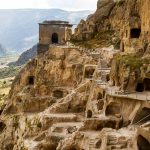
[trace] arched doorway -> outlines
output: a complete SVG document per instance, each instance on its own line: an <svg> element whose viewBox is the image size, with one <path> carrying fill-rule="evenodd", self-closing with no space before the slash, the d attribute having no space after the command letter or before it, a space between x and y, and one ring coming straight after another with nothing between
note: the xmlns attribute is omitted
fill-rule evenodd
<svg viewBox="0 0 150 150"><path fill-rule="evenodd" d="M89 110L87 112L87 118L91 118L92 116L92 112L93 111Z"/></svg>
<svg viewBox="0 0 150 150"><path fill-rule="evenodd" d="M57 44L58 42L58 34L57 33L53 33L52 36L51 40L52 44Z"/></svg>

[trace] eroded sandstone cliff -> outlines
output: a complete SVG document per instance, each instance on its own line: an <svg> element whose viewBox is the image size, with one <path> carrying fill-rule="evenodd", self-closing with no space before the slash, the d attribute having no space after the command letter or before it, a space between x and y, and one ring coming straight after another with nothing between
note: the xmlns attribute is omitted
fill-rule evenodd
<svg viewBox="0 0 150 150"><path fill-rule="evenodd" d="M0 117L0 149L5 150L99 150L148 150L150 147L150 81L149 34L150 29L148 23L150 19L147 17L149 13L149 0L122 0L118 1L108 0L100 0L97 5L97 11L85 21L82 19L73 36L73 41L75 44L94 41L94 48L83 49L76 46L66 46L50 45L47 52L39 55L33 60L29 62L17 76L12 86L7 103ZM118 42L122 46L118 48ZM106 46L113 45L110 47Z"/></svg>

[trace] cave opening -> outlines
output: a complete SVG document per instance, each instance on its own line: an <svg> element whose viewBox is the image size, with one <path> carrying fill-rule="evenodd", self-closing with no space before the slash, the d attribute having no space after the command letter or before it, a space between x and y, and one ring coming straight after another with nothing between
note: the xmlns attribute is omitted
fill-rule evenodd
<svg viewBox="0 0 150 150"><path fill-rule="evenodd" d="M53 97L58 98L63 98L63 91L59 90L55 90L54 92L53 90Z"/></svg>
<svg viewBox="0 0 150 150"><path fill-rule="evenodd" d="M0 116L2 114L3 110L0 110Z"/></svg>
<svg viewBox="0 0 150 150"><path fill-rule="evenodd" d="M5 129L6 125L2 122L0 122L0 133Z"/></svg>
<svg viewBox="0 0 150 150"><path fill-rule="evenodd" d="M149 78L145 78L143 82L144 82L144 86L146 91L150 91L150 79Z"/></svg>
<svg viewBox="0 0 150 150"><path fill-rule="evenodd" d="M93 111L89 110L87 112L87 118L92 118L92 112Z"/></svg>
<svg viewBox="0 0 150 150"><path fill-rule="evenodd" d="M110 77L108 73L106 76L107 83L110 79Z"/></svg>
<svg viewBox="0 0 150 150"><path fill-rule="evenodd" d="M34 85L34 78L36 77L32 76L29 76L28 79L28 84L30 85Z"/></svg>
<svg viewBox="0 0 150 150"><path fill-rule="evenodd" d="M136 91L139 92L143 92L144 90L144 84L142 83L138 83L136 87Z"/></svg>
<svg viewBox="0 0 150 150"><path fill-rule="evenodd" d="M112 103L108 105L106 109L106 113L105 111L106 115L107 116L111 116L111 115L115 116L116 114L120 114L120 105L116 103Z"/></svg>
<svg viewBox="0 0 150 150"><path fill-rule="evenodd" d="M131 29L130 33L130 37L133 38L139 38L141 33L141 29L139 28L134 28L132 29Z"/></svg>
<svg viewBox="0 0 150 150"><path fill-rule="evenodd" d="M91 69L86 69L85 72L84 77L87 78L92 78L95 71L95 69L93 68L89 68Z"/></svg>
<svg viewBox="0 0 150 150"><path fill-rule="evenodd" d="M150 148L150 144L148 140L143 137L144 136L139 135L137 140L138 150L149 150Z"/></svg>
<svg viewBox="0 0 150 150"><path fill-rule="evenodd" d="M102 140L100 138L95 144L95 148L101 148Z"/></svg>

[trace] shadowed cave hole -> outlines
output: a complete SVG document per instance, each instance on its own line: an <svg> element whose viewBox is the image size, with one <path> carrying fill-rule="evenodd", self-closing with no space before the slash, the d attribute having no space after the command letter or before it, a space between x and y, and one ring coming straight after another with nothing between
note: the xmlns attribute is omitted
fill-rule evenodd
<svg viewBox="0 0 150 150"><path fill-rule="evenodd" d="M95 148L100 148L102 143L102 140L100 138L95 144Z"/></svg>
<svg viewBox="0 0 150 150"><path fill-rule="evenodd" d="M139 28L134 28L132 29L131 29L130 33L130 37L133 38L139 38L141 33L141 29Z"/></svg>
<svg viewBox="0 0 150 150"><path fill-rule="evenodd" d="M32 76L29 76L28 79L28 84L30 85L34 85L34 78L36 77Z"/></svg>
<svg viewBox="0 0 150 150"><path fill-rule="evenodd" d="M150 145L149 141L144 138L143 136L139 135L137 140L138 150L150 150Z"/></svg>
<svg viewBox="0 0 150 150"><path fill-rule="evenodd" d="M14 146L14 145L15 144L11 143L7 145L6 144L5 150L13 150Z"/></svg>
<svg viewBox="0 0 150 150"><path fill-rule="evenodd" d="M6 125L2 122L0 122L0 133L5 129Z"/></svg>
<svg viewBox="0 0 150 150"><path fill-rule="evenodd" d="M63 98L63 91L59 90L55 90L53 93L53 97L58 98Z"/></svg>
<svg viewBox="0 0 150 150"><path fill-rule="evenodd" d="M144 84L142 83L138 83L136 89L137 92L143 92L144 90Z"/></svg>
<svg viewBox="0 0 150 150"><path fill-rule="evenodd" d="M110 79L110 77L108 73L106 76L107 83Z"/></svg>
<svg viewBox="0 0 150 150"><path fill-rule="evenodd" d="M86 68L84 77L87 78L92 78L94 73L95 69L91 68L93 69L89 68L91 69L87 69Z"/></svg>
<svg viewBox="0 0 150 150"><path fill-rule="evenodd" d="M106 109L106 116L114 115L119 114L120 114L120 105L119 105L115 103L111 103L113 104L109 104Z"/></svg>
<svg viewBox="0 0 150 150"><path fill-rule="evenodd" d="M2 114L3 110L0 110L0 116Z"/></svg>
<svg viewBox="0 0 150 150"><path fill-rule="evenodd" d="M108 120L108 121L98 124L97 123L96 130L102 130L105 126L105 128L109 128L116 129L116 121L114 120Z"/></svg>
<svg viewBox="0 0 150 150"><path fill-rule="evenodd" d="M87 112L87 118L91 118L92 116L92 112L93 111L89 110Z"/></svg>
<svg viewBox="0 0 150 150"><path fill-rule="evenodd" d="M150 79L149 78L145 78L144 81L145 90L148 91L150 91Z"/></svg>

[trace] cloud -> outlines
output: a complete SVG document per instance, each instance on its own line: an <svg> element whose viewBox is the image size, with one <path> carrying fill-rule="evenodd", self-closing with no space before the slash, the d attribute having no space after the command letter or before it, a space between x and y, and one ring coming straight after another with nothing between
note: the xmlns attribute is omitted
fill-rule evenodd
<svg viewBox="0 0 150 150"><path fill-rule="evenodd" d="M0 0L0 9L12 9L21 8L19 9L24 8L57 8L69 10L83 10L87 9L88 10L92 10L96 9L96 6L97 0Z"/></svg>

